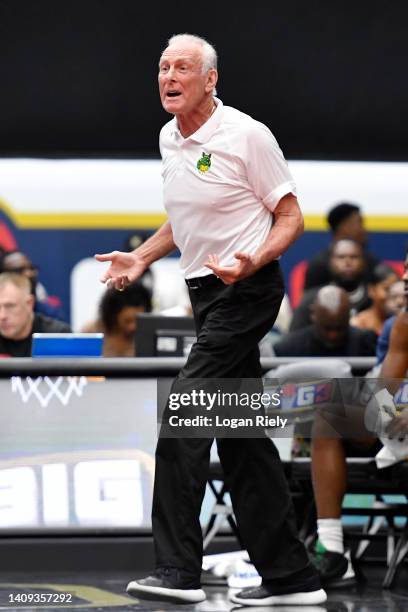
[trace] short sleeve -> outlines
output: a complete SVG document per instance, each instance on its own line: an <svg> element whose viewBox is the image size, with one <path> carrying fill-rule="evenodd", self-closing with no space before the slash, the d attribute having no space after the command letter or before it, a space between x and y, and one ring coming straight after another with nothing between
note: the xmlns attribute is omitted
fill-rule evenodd
<svg viewBox="0 0 408 612"><path fill-rule="evenodd" d="M285 159L281 150L275 138L268 128L262 124L254 121L250 126L247 132L246 163L248 181L257 196L271 212L273 211L281 198L290 193L296 196L296 186Z"/></svg>

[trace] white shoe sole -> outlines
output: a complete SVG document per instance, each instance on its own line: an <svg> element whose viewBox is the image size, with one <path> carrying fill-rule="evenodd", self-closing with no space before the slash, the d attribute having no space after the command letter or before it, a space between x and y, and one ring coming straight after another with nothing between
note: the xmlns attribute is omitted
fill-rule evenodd
<svg viewBox="0 0 408 612"><path fill-rule="evenodd" d="M327 598L327 593L322 589L309 592L302 592L272 596L261 599L253 599L241 598L237 595L233 595L229 598L234 602L246 606L284 605L296 605L303 606L319 604L326 602Z"/></svg>
<svg viewBox="0 0 408 612"><path fill-rule="evenodd" d="M131 581L126 588L127 593L135 597L142 599L165 601L180 603L198 603L206 599L206 593L201 589L178 589L159 587L152 587L141 585L136 581Z"/></svg>

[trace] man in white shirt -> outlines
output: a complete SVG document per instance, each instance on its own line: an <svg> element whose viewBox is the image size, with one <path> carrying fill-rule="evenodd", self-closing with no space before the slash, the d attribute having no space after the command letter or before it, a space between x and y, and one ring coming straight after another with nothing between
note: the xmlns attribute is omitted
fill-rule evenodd
<svg viewBox="0 0 408 612"><path fill-rule="evenodd" d="M218 76L216 51L203 39L189 35L179 35L171 38L159 61L159 89L163 108L175 116L160 132L160 145L163 161L164 201L169 219L150 239L131 253L114 252L97 256L98 261L112 261L102 280L121 290L141 275L150 264L178 247L181 253L181 267L188 286L197 330L197 340L172 389L173 393L185 379L230 378L261 378L258 343L274 323L284 292L278 259L303 231L303 221L296 197L295 185L278 144L267 127L233 108L224 106L214 95ZM222 438L217 440L218 450L231 496L242 540L263 580L262 587L242 591L231 598L234 602L247 605L314 604L325 601L326 596L298 538L288 488L277 451L272 442L265 436L257 439ZM211 439L159 438L156 454L156 468L152 518L157 572L148 578L131 582L127 591L137 597L179 602L199 602L206 598L200 585L202 538L199 515L208 475Z"/></svg>

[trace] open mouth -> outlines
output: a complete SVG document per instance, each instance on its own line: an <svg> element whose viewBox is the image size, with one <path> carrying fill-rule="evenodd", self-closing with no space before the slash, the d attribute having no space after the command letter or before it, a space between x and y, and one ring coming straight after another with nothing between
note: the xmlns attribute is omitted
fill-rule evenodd
<svg viewBox="0 0 408 612"><path fill-rule="evenodd" d="M181 92L175 91L169 91L166 93L166 97L175 98L181 95Z"/></svg>

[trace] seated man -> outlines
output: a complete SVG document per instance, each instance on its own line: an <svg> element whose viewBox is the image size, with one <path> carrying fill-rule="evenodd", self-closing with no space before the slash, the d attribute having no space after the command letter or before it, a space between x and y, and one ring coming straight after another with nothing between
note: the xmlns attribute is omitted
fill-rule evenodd
<svg viewBox="0 0 408 612"><path fill-rule="evenodd" d="M344 551L343 534L341 519L341 508L346 489L347 476L346 455L356 456L360 454L374 456L381 446L380 440L368 432L359 439L358 434L352 439L331 435L329 422L317 415L315 420L312 447L312 471L314 491L318 518L318 538L313 559L324 584L347 584L355 578L349 557ZM408 365L408 312L404 311L396 316L390 337L389 348L381 369L380 378L390 392L395 393L399 384L395 379L402 379L407 375ZM393 417L386 430L388 437L401 439L408 435L408 410L404 410L400 415ZM351 425L355 431L364 431L365 408L361 405L361 411L356 406L355 422ZM405 290L408 295L408 283L407 264L405 278Z"/></svg>
<svg viewBox="0 0 408 612"><path fill-rule="evenodd" d="M366 250L367 234L359 206L347 202L343 202L335 206L328 212L327 221L330 227L332 234L332 244L340 239L347 238L354 240L362 246L365 263L365 275L380 262L378 259ZM311 259L306 272L304 290L325 285L331 282L331 272L328 265L330 250L330 246L320 252Z"/></svg>
<svg viewBox="0 0 408 612"><path fill-rule="evenodd" d="M53 318L64 320L63 310L59 298L54 297L49 297L45 288L40 282L38 278L38 269L26 254L20 251L16 250L5 253L0 263L0 272L13 272L22 274L30 280L31 286L31 291L35 298L34 311L43 315Z"/></svg>
<svg viewBox="0 0 408 612"><path fill-rule="evenodd" d="M313 303L311 316L313 323L305 328L290 333L285 336L272 347L277 357L321 357L330 356L334 357L345 356L375 356L376 334L369 330L362 330L349 326L350 307L348 294L345 290L338 287L329 285L319 290Z"/></svg>
<svg viewBox="0 0 408 612"><path fill-rule="evenodd" d="M0 274L0 357L31 357L32 333L67 333L71 331L66 323L50 318L38 313L34 313L34 303L35 299L31 292L31 284L29 279L21 274L5 272Z"/></svg>
<svg viewBox="0 0 408 612"><path fill-rule="evenodd" d="M341 287L346 290L349 296L351 316L366 308L370 305L370 299L367 290L367 283L364 277L365 271L365 264L362 247L355 241L347 239L341 239L333 244L330 249L330 254L328 259L328 263L331 273L331 279L330 284ZM314 300L318 290L316 287L305 291L302 300L297 308L295 309L290 327L290 331L294 331L310 324L310 306Z"/></svg>

